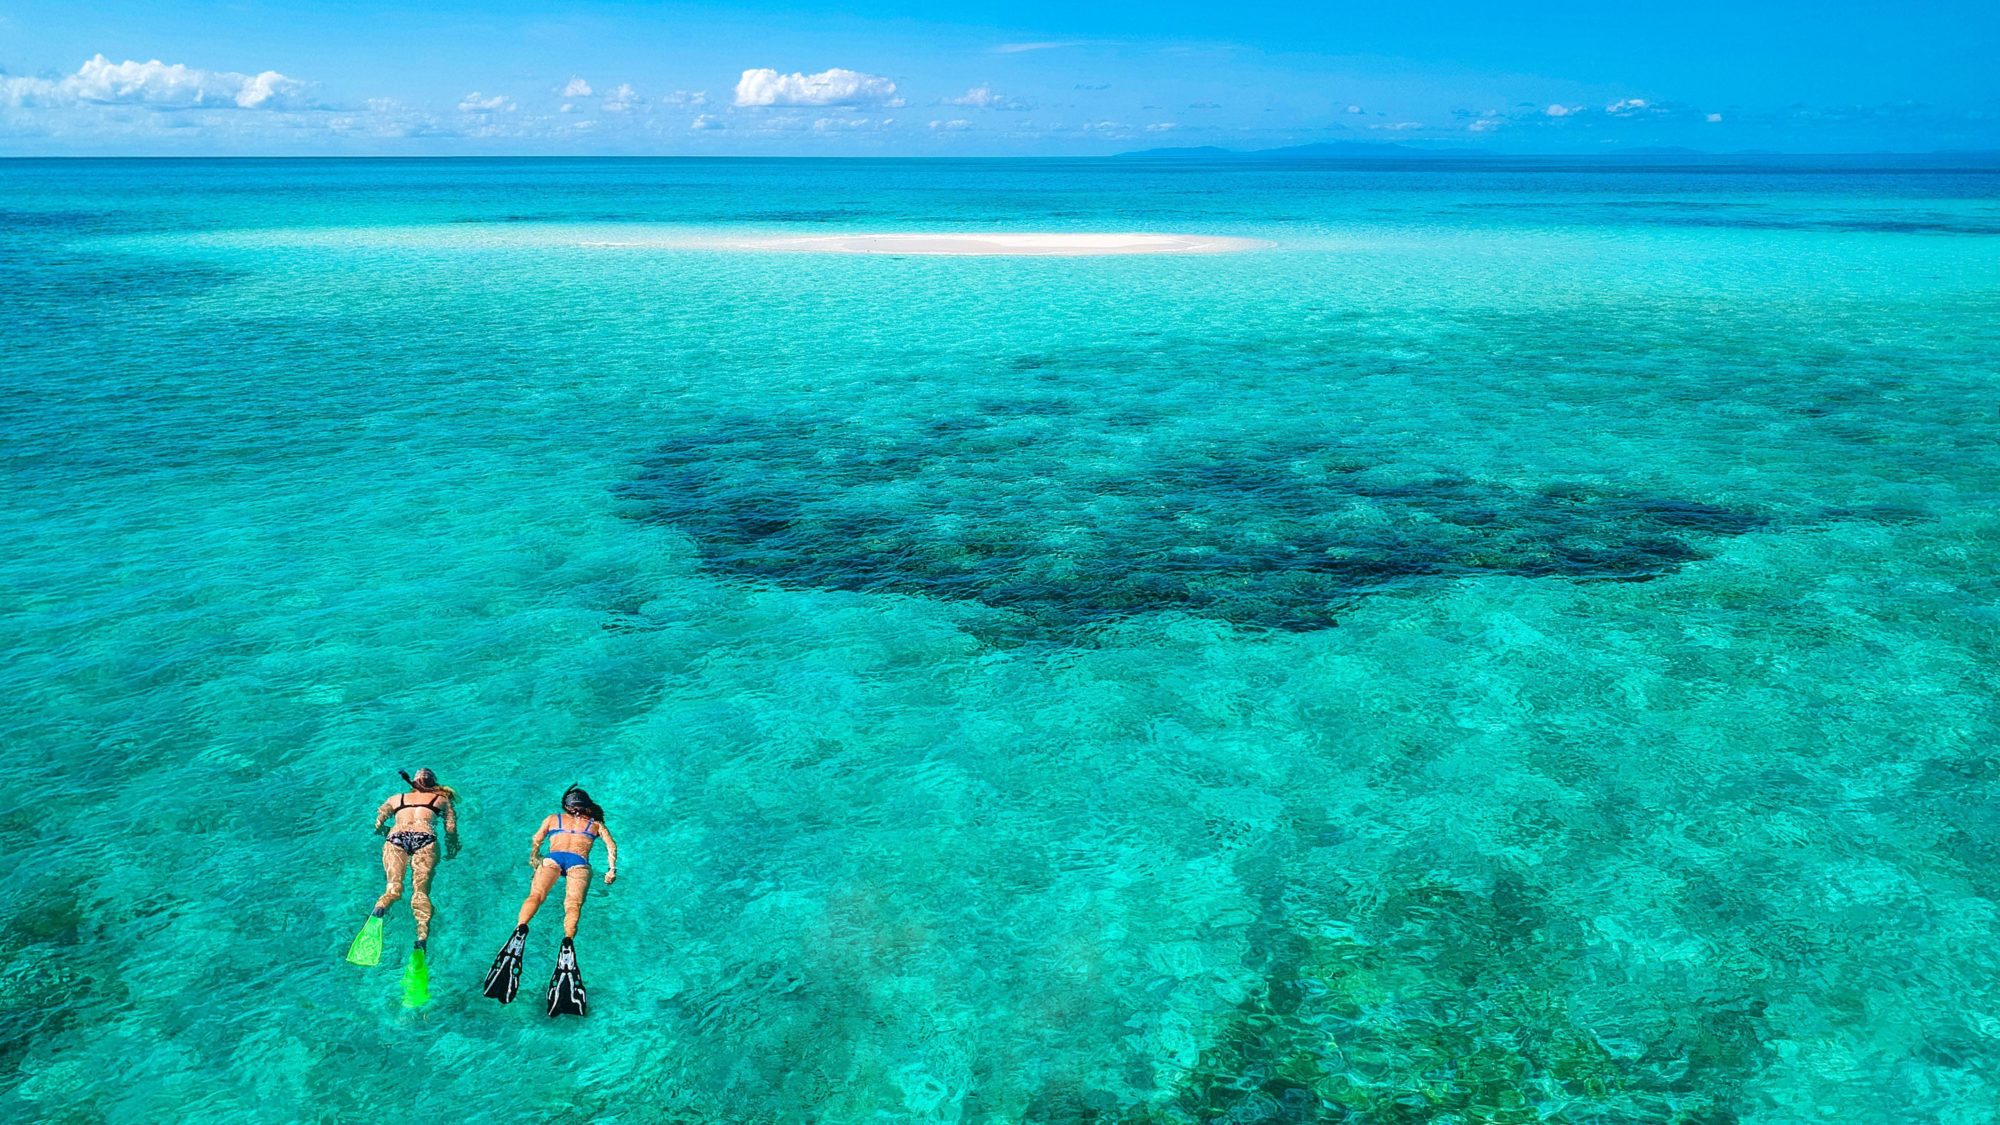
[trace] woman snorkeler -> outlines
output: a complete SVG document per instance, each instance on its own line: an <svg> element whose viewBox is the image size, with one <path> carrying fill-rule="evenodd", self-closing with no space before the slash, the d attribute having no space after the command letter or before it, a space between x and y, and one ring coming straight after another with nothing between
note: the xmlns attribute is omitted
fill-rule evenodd
<svg viewBox="0 0 2000 1125"><path fill-rule="evenodd" d="M427 970L423 961L433 910L429 890L439 857L437 818L442 816L447 837L456 844L456 791L439 783L435 772L425 767L414 774L400 772L409 789L390 796L377 809L373 829L380 834L386 821L389 829L380 854L388 884L347 952L349 962L370 966L378 964L382 953L384 915L402 895L406 872L412 884L411 909L417 930L409 972L407 1000L420 1004L427 995Z"/></svg>
<svg viewBox="0 0 2000 1125"><path fill-rule="evenodd" d="M572 944L591 877L590 852L600 838L606 847L605 884L616 882L618 846L604 823L604 812L581 787L573 785L562 794L559 813L544 818L531 840L532 883L518 915L516 930L500 951L485 981L484 994L506 1004L516 995L528 924L559 879L565 882L564 911L564 935L547 995L548 1015L585 1014L585 993ZM545 838L550 846L546 856L540 852Z"/></svg>

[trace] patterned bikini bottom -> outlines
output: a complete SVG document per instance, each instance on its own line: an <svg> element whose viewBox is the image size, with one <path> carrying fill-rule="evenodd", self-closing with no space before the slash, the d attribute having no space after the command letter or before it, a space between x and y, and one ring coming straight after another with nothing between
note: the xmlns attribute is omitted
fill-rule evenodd
<svg viewBox="0 0 2000 1125"><path fill-rule="evenodd" d="M435 837L432 833L415 831L399 831L390 833L387 838L387 842L400 848L412 856L435 843Z"/></svg>

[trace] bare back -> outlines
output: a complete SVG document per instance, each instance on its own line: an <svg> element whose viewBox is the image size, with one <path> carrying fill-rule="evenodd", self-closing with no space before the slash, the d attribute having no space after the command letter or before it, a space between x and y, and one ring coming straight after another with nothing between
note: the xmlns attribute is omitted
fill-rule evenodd
<svg viewBox="0 0 2000 1125"><path fill-rule="evenodd" d="M543 826L551 850L566 851L577 856L588 856L596 840L596 834L603 830L600 824L588 817L557 814L545 819Z"/></svg>
<svg viewBox="0 0 2000 1125"><path fill-rule="evenodd" d="M410 790L390 797L383 803L382 811L393 816L389 830L435 833L435 820L437 813L448 808L449 800L444 794L433 791Z"/></svg>

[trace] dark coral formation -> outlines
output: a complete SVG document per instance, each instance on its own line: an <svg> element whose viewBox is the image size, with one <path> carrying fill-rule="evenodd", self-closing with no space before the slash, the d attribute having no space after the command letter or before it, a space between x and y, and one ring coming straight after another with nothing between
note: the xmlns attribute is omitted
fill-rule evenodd
<svg viewBox="0 0 2000 1125"><path fill-rule="evenodd" d="M1174 609L1251 628L1302 631L1327 628L1354 598L1422 582L1485 574L1577 580L1646 581L1704 556L1704 542L1756 528L1762 517L1687 499L1560 483L1526 487L1373 466L1326 445L1261 441L1252 449L1147 437L1143 420L1077 418L1062 400L1036 399L881 432L838 423L752 417L720 420L661 444L624 488L638 518L679 526L697 541L710 568L791 587L890 592L982 603L1018 613L1043 635L1059 637L1136 614Z"/></svg>

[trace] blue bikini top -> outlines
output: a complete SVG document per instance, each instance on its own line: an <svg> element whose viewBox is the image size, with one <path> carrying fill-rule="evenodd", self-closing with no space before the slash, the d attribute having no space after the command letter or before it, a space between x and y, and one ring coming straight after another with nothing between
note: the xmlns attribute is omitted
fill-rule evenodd
<svg viewBox="0 0 2000 1125"><path fill-rule="evenodd" d="M563 821L566 814L557 814L558 825L548 834L552 836L560 834L583 835L593 839L597 839L596 822L592 819L588 819L585 827L581 830L569 829L563 826Z"/></svg>

